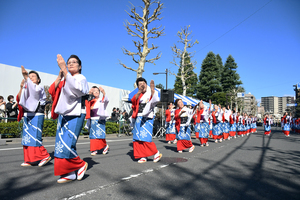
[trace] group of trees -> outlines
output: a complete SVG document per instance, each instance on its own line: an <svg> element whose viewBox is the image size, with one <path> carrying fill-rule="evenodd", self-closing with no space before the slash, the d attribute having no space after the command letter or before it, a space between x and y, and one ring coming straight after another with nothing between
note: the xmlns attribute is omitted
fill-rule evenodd
<svg viewBox="0 0 300 200"><path fill-rule="evenodd" d="M229 104L232 108L241 103L240 99L236 97L238 92L244 92L244 88L241 87L242 83L239 75L236 70L238 66L235 62L234 58L230 55L228 56L224 65L223 66L222 59L219 54L215 55L211 50L202 62L201 67L200 73L198 78L194 76L186 81L189 90L186 95L205 101L209 101L210 98L214 104L220 104L224 105ZM175 93L182 94L182 90L179 86L181 83L179 79L176 79L174 86ZM185 71L192 67L193 66L187 65ZM177 75L180 75L181 71L180 67Z"/></svg>
<svg viewBox="0 0 300 200"><path fill-rule="evenodd" d="M210 99L215 103L224 105L230 103L231 107L238 105L240 100L236 97L238 92L244 92L244 88L241 87L242 83L239 75L236 71L238 67L233 57L229 55L224 65L219 54L215 55L213 52L209 52L204 60L203 60L199 77L197 75L194 71L196 62L191 60L193 56L189 49L200 42L196 41L198 40L192 41L191 33L188 25L176 34L180 38L179 43L184 46L180 48L174 44L172 50L174 54L174 58L171 63L178 67L178 74L172 74L176 76L174 87L175 93L186 95L206 101ZM129 35L138 39L132 41L137 50L135 52L122 48L124 54L132 57L134 63L138 64L138 68L135 69L126 65L120 61L119 62L123 67L137 73L137 78L142 76L146 62L154 64L154 61L159 59L161 54L157 54L157 56L151 59L147 59L148 54L153 50L157 49L159 47L153 44L149 48L149 39L154 39L164 35L164 28L154 26L150 28L154 21L159 21L163 18L160 16L164 5L158 0L142 0L144 5L140 6L141 10L140 14L134 5L131 4L130 12L126 12L133 21L126 20L124 25ZM163 84L158 84L157 87L163 88ZM178 63L175 59L179 59Z"/></svg>

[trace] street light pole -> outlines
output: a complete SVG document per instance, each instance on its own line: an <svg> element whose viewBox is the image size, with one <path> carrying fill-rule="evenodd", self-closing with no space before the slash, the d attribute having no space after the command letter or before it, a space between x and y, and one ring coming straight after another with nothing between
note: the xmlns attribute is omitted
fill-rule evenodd
<svg viewBox="0 0 300 200"><path fill-rule="evenodd" d="M168 69L166 69L166 91L167 89L168 77Z"/></svg>
<svg viewBox="0 0 300 200"><path fill-rule="evenodd" d="M153 73L153 75L164 74L166 74L166 91L167 89L168 75L168 69L165 69L167 70L163 73L164 72L160 73Z"/></svg>

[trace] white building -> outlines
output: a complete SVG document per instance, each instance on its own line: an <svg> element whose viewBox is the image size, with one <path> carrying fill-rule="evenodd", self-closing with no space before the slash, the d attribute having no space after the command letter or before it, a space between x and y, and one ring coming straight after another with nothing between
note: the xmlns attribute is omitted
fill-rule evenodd
<svg viewBox="0 0 300 200"><path fill-rule="evenodd" d="M21 73L21 68L3 64L0 64L0 78L1 82L0 87L0 96L3 96L5 101L7 102L7 96L12 95L16 98L17 94L20 89L20 84L23 77ZM129 112L131 104L123 102L121 97L127 96L131 91L107 86L88 82L89 87L96 86L101 86L105 91L110 101L107 107L107 113L111 113L114 107L118 108L123 111L124 110ZM41 86L50 86L54 82L57 77L57 75L50 74L38 71L41 81ZM27 68L28 72L31 70Z"/></svg>
<svg viewBox="0 0 300 200"><path fill-rule="evenodd" d="M261 100L261 106L263 106L266 113L277 115L283 115L286 111L288 107L287 105L293 103L294 101L294 97L289 96L279 97L274 96L270 96L268 97L262 97Z"/></svg>

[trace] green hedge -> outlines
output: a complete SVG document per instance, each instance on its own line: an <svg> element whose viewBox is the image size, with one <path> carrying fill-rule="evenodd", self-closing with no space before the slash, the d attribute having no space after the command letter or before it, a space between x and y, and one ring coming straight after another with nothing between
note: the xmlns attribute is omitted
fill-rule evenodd
<svg viewBox="0 0 300 200"><path fill-rule="evenodd" d="M20 137L22 129L22 123L20 123L16 121L14 122L6 122L8 123L1 122L0 125L0 133L2 136L2 138L11 138Z"/></svg>
<svg viewBox="0 0 300 200"><path fill-rule="evenodd" d="M16 138L21 137L22 130L23 124L19 122L15 121L16 122L11 122L3 123L5 122L0 123L0 133L2 136L2 138ZM57 120L45 119L44 122L43 133L43 137L56 137ZM120 132L119 131L119 124L118 124L114 122L106 122L106 134L111 134ZM81 134L88 134L88 130L83 128ZM86 121L84 124L85 125Z"/></svg>

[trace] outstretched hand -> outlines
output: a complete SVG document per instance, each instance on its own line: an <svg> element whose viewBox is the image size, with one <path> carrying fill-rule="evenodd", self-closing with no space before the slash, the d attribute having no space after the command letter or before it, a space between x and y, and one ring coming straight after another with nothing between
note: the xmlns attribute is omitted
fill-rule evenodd
<svg viewBox="0 0 300 200"><path fill-rule="evenodd" d="M151 97L152 96L153 96L155 92L155 85L153 80L150 81Z"/></svg>
<svg viewBox="0 0 300 200"><path fill-rule="evenodd" d="M28 73L24 67L25 66L21 66L21 71L24 78L25 79L27 80L28 76Z"/></svg>
<svg viewBox="0 0 300 200"><path fill-rule="evenodd" d="M67 71L66 64L62 56L60 55L62 54L57 54L57 61L58 65L63 73L63 75L66 79Z"/></svg>
<svg viewBox="0 0 300 200"><path fill-rule="evenodd" d="M106 94L104 89L100 86L99 87L100 92L103 94L104 97L105 95Z"/></svg>

